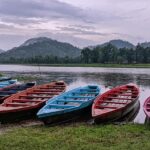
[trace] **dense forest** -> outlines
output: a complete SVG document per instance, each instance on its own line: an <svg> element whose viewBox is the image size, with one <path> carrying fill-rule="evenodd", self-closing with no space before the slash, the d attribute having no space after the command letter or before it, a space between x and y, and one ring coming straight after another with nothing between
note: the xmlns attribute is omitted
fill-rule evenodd
<svg viewBox="0 0 150 150"><path fill-rule="evenodd" d="M96 47L92 50L91 50L88 48L83 49L81 53L81 61L85 63L114 63L125 64L142 63L150 63L150 47L145 47L147 48L142 47L139 43L136 47L137 48L126 49L128 48L121 48L119 49L114 46L110 44L106 45L108 46L102 47Z"/></svg>
<svg viewBox="0 0 150 150"><path fill-rule="evenodd" d="M0 60L1 63L14 63L25 64L23 63L34 64L55 64L60 63L58 64L69 63L92 63L117 64L126 64L145 63L150 63L150 47L145 47L147 48L142 47L139 43L135 48L126 49L128 48L117 48L111 44L109 44L103 47L99 46L98 46L92 49L88 48L88 47L83 49L81 52L81 53L80 57L72 58L70 58L67 56L63 58L60 58L56 56L48 56L50 55L44 56L37 56L30 58L24 58L16 59L12 57L6 61L7 60L3 61Z"/></svg>

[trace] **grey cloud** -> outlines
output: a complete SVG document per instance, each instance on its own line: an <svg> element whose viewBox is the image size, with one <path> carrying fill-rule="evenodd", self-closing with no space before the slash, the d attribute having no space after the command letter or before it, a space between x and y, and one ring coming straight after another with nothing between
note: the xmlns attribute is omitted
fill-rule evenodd
<svg viewBox="0 0 150 150"><path fill-rule="evenodd" d="M73 6L69 4L61 2L57 0L43 0L45 1L39 0L31 0L33 1L27 0L1 0L0 3L0 11L1 17L4 16L18 17L27 18L42 18L57 19L62 18L77 19L84 18L85 16L82 10L82 9Z"/></svg>
<svg viewBox="0 0 150 150"><path fill-rule="evenodd" d="M39 18L35 19L37 18L26 18L14 16L13 17L9 16L6 16L1 18L2 21L8 23L6 22L20 25L28 25L26 24L31 25L29 24L33 25L31 24L36 24L40 23L47 22L47 19L43 19Z"/></svg>
<svg viewBox="0 0 150 150"><path fill-rule="evenodd" d="M74 25L70 25L68 26L73 27L83 29L95 29L95 27L90 25L82 25L76 24Z"/></svg>
<svg viewBox="0 0 150 150"><path fill-rule="evenodd" d="M0 23L0 29L14 29L15 27L15 26L2 23Z"/></svg>
<svg viewBox="0 0 150 150"><path fill-rule="evenodd" d="M4 49L5 50L11 49L12 47L20 45L26 40L29 38L32 38L28 35L24 35L12 34L14 35L10 34L0 34L0 48Z"/></svg>
<svg viewBox="0 0 150 150"><path fill-rule="evenodd" d="M60 30L65 31L69 31L75 34L88 35L94 35L105 36L109 34L105 33L102 33L88 30L84 30L79 28L67 27L60 27L59 26Z"/></svg>

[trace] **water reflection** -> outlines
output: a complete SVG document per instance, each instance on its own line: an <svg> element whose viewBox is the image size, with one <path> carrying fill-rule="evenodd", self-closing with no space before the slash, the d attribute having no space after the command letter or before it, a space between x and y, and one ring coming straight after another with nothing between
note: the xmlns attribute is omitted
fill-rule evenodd
<svg viewBox="0 0 150 150"><path fill-rule="evenodd" d="M25 72L26 73L18 72L5 72L5 74L14 76L15 77L19 75L24 76L29 76L32 74L33 77L40 77L37 82L39 84L48 82L54 80L64 80L68 85L67 90L69 90L75 88L79 86L83 86L89 84L96 84L100 85L102 93L113 87L120 85L125 84L132 82L137 84L140 88L140 98L139 96L140 104L140 109L138 114L134 120L135 122L140 123L144 123L145 119L145 115L143 111L143 104L145 100L149 95L150 97L150 70L146 69L146 73L145 71L142 75L141 70L139 74L136 72L134 75L132 68L132 73L126 73L125 71L122 73L114 71L114 72L92 72L87 72L87 69L84 73L84 69L83 67L82 72L78 72L72 71L76 68L72 68L70 71L64 72L52 72L54 71L48 72L42 72L40 75L39 72L29 72L31 73ZM127 69L127 72L129 72L129 69Z"/></svg>

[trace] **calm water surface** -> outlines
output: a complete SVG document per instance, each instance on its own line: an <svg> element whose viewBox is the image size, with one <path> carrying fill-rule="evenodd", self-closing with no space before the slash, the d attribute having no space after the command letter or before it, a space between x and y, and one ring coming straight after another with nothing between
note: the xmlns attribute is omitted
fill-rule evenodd
<svg viewBox="0 0 150 150"><path fill-rule="evenodd" d="M31 76L39 77L37 81L39 84L48 82L52 80L64 80L68 85L67 90L69 90L75 88L79 86L83 86L89 84L97 84L101 87L102 91L102 93L116 86L124 84L131 83L131 82L137 84L140 88L140 95L139 99L140 103L140 108L139 112L134 121L134 122L139 123L144 123L145 119L145 115L143 111L143 104L146 98L150 96L150 69L146 69L126 68L105 68L85 67L38 67L32 66L12 65L0 65L0 72L2 72L7 75L11 75L11 76L15 77L19 75L24 76Z"/></svg>

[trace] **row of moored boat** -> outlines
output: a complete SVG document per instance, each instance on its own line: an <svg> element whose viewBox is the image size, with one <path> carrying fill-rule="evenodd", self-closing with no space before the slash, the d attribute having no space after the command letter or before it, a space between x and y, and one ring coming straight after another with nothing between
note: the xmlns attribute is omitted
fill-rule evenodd
<svg viewBox="0 0 150 150"><path fill-rule="evenodd" d="M41 120L46 124L50 124L58 122L62 122L75 119L87 114L90 113L95 123L111 122L119 120L129 114L136 106L138 102L139 94L139 88L134 84L129 84L116 87L102 94L101 93L101 88L97 85L90 85L83 87L79 87L75 89L65 92L67 86L64 81L54 81L50 83L35 86L34 83L16 84L17 81L7 86L0 88L0 123L12 122L29 118L37 116ZM147 116L150 115L150 98L146 100L144 106L144 110ZM1 81L0 82L12 82L10 78L9 80Z"/></svg>

